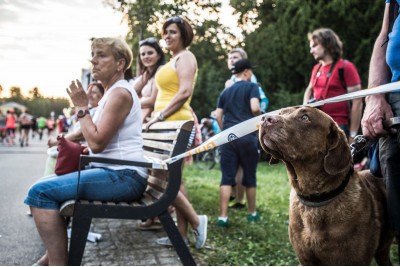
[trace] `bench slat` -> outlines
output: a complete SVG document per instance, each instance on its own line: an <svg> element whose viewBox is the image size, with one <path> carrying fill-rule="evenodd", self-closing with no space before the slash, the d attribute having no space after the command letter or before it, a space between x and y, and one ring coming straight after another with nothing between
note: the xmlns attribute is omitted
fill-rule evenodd
<svg viewBox="0 0 400 267"><path fill-rule="evenodd" d="M150 140L143 140L143 146L146 147L150 148L154 148L167 151L170 152L173 150L174 146L174 145L169 143L161 142Z"/></svg>
<svg viewBox="0 0 400 267"><path fill-rule="evenodd" d="M177 134L176 132L168 132L164 133L156 132L143 132L142 134L143 140L156 140L167 141L171 141L176 140Z"/></svg>
<svg viewBox="0 0 400 267"><path fill-rule="evenodd" d="M145 150L144 153L145 156L155 158L161 160L165 160L169 158L169 154L160 154L158 153Z"/></svg>
<svg viewBox="0 0 400 267"><path fill-rule="evenodd" d="M153 198L157 200L161 198L163 196L163 192L161 192L157 190L153 187L151 187L149 186L146 191L146 193L147 193L153 197Z"/></svg>
<svg viewBox="0 0 400 267"><path fill-rule="evenodd" d="M143 204L147 206L148 206L154 203L154 201L152 197L145 192L143 196L139 201L138 199L138 202Z"/></svg>
<svg viewBox="0 0 400 267"><path fill-rule="evenodd" d="M157 177L150 175L149 175L148 179L148 183L154 184L161 188L166 189L168 185L168 183L165 179L161 179Z"/></svg>
<svg viewBox="0 0 400 267"><path fill-rule="evenodd" d="M151 125L150 127L150 131L155 130L169 130L178 129L182 128L182 125L188 121L182 120L179 121L164 121L161 123L156 123ZM188 129L189 132L192 129ZM143 128L143 133L144 131L144 126Z"/></svg>

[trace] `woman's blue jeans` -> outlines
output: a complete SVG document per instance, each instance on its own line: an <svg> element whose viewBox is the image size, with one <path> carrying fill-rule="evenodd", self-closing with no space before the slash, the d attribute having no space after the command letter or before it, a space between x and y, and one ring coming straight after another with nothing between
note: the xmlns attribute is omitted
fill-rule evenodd
<svg viewBox="0 0 400 267"><path fill-rule="evenodd" d="M147 180L139 175L135 170L128 169L120 170L114 170L106 168L90 168L81 171L79 186L79 199L83 199L103 201L124 201L128 202L140 198L145 190L147 185ZM78 172L74 172L60 176L54 175L47 176L42 178L32 185L28 192L28 194L24 201L24 203L30 206L43 209L59 209L62 203L68 200L75 199L77 194Z"/></svg>

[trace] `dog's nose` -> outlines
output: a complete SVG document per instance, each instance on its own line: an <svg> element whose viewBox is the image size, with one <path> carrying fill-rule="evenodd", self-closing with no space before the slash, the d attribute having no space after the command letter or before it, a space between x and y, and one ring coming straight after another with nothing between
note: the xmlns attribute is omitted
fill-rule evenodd
<svg viewBox="0 0 400 267"><path fill-rule="evenodd" d="M265 115L267 116L262 117L262 126L265 127L270 126L276 123L277 122L277 118L275 116L269 115Z"/></svg>

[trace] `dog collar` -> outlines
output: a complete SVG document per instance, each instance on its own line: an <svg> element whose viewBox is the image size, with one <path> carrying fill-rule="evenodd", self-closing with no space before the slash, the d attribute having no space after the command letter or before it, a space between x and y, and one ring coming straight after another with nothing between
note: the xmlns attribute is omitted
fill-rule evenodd
<svg viewBox="0 0 400 267"><path fill-rule="evenodd" d="M352 165L349 171L345 178L339 187L330 192L319 194L313 194L308 196L304 196L296 192L299 199L302 204L306 206L313 207L320 207L326 205L332 201L343 192L347 185L350 179L350 176L354 173L354 169Z"/></svg>

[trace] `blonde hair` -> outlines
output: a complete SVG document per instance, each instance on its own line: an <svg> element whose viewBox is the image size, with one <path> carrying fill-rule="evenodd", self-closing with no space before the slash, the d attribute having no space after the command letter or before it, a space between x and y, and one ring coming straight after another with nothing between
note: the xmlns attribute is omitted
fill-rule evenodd
<svg viewBox="0 0 400 267"><path fill-rule="evenodd" d="M240 54L242 59L246 59L248 58L247 54L244 49L240 48L234 48L228 53L230 54L234 53L238 53Z"/></svg>
<svg viewBox="0 0 400 267"><path fill-rule="evenodd" d="M125 61L124 71L128 69L131 65L133 60L133 55L131 50L128 44L123 40L119 38L104 37L102 38L94 38L92 42L91 48L92 50L97 47L105 45L111 47L111 50L113 55L116 60L122 59L126 60Z"/></svg>

